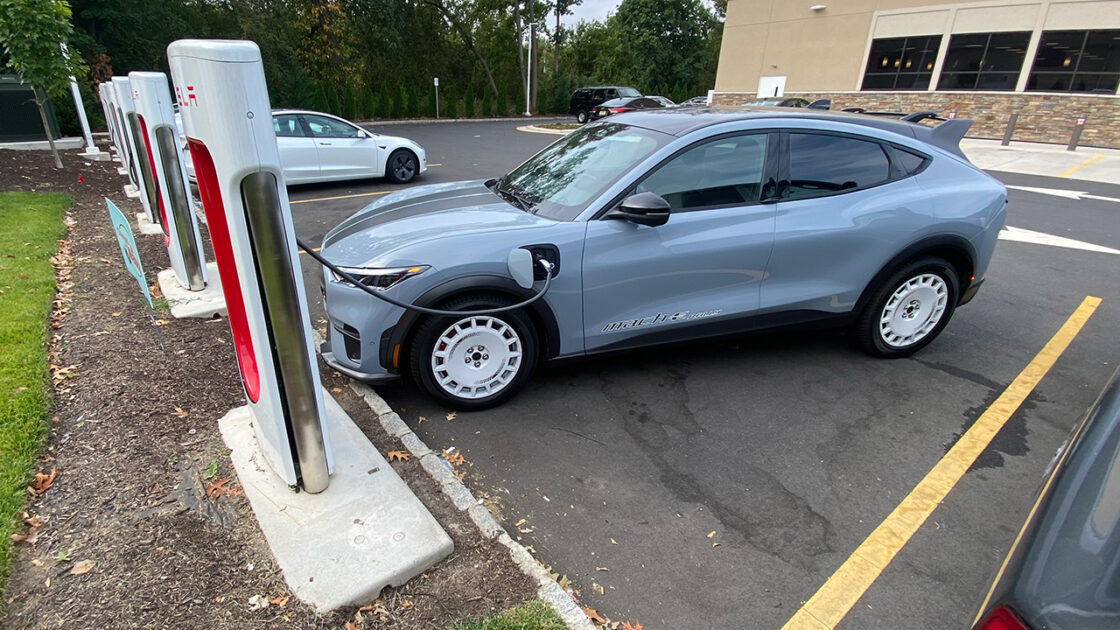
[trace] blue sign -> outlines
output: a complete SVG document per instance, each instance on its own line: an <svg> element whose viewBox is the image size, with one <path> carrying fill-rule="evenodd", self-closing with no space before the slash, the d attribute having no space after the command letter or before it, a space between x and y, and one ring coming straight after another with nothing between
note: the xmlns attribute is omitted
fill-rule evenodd
<svg viewBox="0 0 1120 630"><path fill-rule="evenodd" d="M137 280L150 309L152 305L151 299L131 227L126 217L107 197L105 200L110 214L116 236L122 252L127 270Z"/></svg>

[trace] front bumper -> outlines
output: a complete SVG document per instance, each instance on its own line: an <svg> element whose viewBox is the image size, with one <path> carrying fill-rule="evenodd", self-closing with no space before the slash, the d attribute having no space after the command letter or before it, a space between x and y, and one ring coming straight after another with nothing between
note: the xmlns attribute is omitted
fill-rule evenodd
<svg viewBox="0 0 1120 630"><path fill-rule="evenodd" d="M325 310L328 318L326 338L320 347L321 354L329 366L355 379L370 383L383 383L398 379L401 373L397 361L401 353L383 352L382 343L404 313L403 309L374 298L362 290L343 282L334 282L328 269L323 268L321 278Z"/></svg>

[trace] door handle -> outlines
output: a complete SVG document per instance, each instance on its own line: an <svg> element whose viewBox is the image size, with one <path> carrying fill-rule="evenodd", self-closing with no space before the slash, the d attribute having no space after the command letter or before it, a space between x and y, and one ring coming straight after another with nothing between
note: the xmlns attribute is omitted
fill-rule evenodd
<svg viewBox="0 0 1120 630"><path fill-rule="evenodd" d="M320 142L320 145L327 146L331 145L331 143L329 142Z"/></svg>

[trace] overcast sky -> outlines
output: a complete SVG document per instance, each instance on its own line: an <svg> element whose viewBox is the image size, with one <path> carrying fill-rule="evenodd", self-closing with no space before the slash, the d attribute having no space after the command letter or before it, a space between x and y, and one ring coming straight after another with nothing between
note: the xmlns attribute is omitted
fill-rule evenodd
<svg viewBox="0 0 1120 630"><path fill-rule="evenodd" d="M566 26L573 26L581 20L603 20L607 17L608 13L613 13L617 8L621 0L583 0L581 4L572 8L572 15L562 16L562 23Z"/></svg>

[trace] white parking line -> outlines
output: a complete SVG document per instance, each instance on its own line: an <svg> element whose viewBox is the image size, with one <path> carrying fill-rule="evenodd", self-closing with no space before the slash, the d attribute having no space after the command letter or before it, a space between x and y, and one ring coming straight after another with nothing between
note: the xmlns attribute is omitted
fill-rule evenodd
<svg viewBox="0 0 1120 630"><path fill-rule="evenodd" d="M1120 255L1120 250L1045 233L1007 226L999 234L999 239L1004 240L1060 247L1110 254Z"/></svg>

